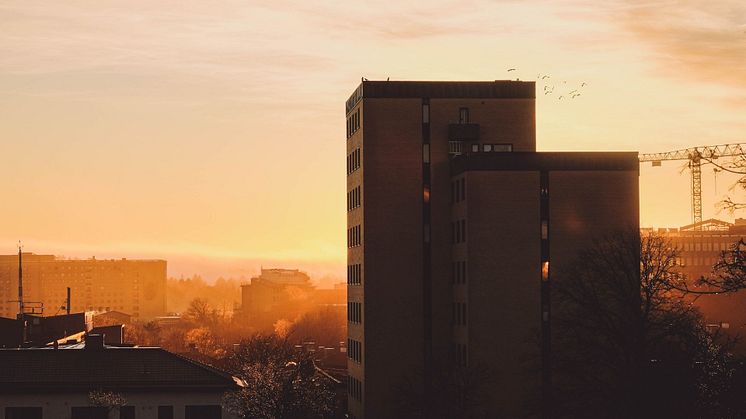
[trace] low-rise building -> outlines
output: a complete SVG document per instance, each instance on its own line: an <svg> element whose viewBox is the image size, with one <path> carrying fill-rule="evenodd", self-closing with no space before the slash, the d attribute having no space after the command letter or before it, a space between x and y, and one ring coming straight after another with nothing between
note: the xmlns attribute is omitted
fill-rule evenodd
<svg viewBox="0 0 746 419"><path fill-rule="evenodd" d="M104 345L102 335L88 335L85 345L59 346L60 348L0 350L0 416L9 419L58 419L62 418L81 419L127 418L148 419L230 419L235 417L222 408L221 401L225 392L240 388L239 379L219 370L155 347L111 347ZM124 407L96 406L91 399L92 391L110 392L124 399Z"/></svg>

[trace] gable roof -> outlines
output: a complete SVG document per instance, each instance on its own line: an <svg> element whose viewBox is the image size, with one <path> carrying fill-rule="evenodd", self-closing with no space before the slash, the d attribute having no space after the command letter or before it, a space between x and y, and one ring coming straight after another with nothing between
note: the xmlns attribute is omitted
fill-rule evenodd
<svg viewBox="0 0 746 419"><path fill-rule="evenodd" d="M56 392L87 391L98 389L111 390L125 390L212 391L224 391L238 387L238 381L230 375L214 368L169 352L159 348L128 348L106 347L98 350L85 349L5 349L0 351L0 393Z"/></svg>

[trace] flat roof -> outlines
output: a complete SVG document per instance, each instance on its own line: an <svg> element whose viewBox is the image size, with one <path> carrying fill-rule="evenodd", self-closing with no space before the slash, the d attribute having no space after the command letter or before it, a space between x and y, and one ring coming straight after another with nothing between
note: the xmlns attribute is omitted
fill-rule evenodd
<svg viewBox="0 0 746 419"><path fill-rule="evenodd" d="M490 81L373 81L363 80L346 102L346 109L348 113L362 98L432 98L437 99L452 98L512 99L535 99L535 81L527 81L498 80Z"/></svg>
<svg viewBox="0 0 746 419"><path fill-rule="evenodd" d="M477 152L456 156L451 162L452 174L458 174L469 171L632 171L639 172L638 152Z"/></svg>

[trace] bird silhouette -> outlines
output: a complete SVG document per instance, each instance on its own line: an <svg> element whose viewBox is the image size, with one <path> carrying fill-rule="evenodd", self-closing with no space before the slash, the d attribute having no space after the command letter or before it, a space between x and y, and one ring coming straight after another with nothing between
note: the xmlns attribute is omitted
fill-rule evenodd
<svg viewBox="0 0 746 419"><path fill-rule="evenodd" d="M581 83L581 87L587 86L585 85L588 83L583 82Z"/></svg>
<svg viewBox="0 0 746 419"><path fill-rule="evenodd" d="M541 80L546 79L551 77L549 75L545 75L540 78L543 79Z"/></svg>
<svg viewBox="0 0 746 419"><path fill-rule="evenodd" d="M390 81L390 76L389 78L388 76L386 81Z"/></svg>
<svg viewBox="0 0 746 419"><path fill-rule="evenodd" d="M510 68L506 70L509 72L514 71L517 69L513 68Z"/></svg>

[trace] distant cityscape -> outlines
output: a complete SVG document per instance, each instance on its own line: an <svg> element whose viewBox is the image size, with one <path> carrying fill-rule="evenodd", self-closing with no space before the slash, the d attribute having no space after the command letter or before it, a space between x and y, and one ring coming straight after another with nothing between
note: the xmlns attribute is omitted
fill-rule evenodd
<svg viewBox="0 0 746 419"><path fill-rule="evenodd" d="M725 371L746 355L746 345L736 339L746 331L744 283L736 272L726 288L713 290L713 266L739 266L746 221L699 220L683 227L639 228L639 155L635 152L537 152L535 83L526 81L446 82L371 81L363 79L346 102L347 279L331 288L319 288L305 271L288 267L261 268L251 279L168 278L167 260L107 259L71 259L22 251L0 257L0 371L0 407L6 419L130 419L312 418L375 418L563 417L556 412L590 412L589 403L608 414L610 394L584 400L565 395L595 390L575 374L621 347L605 372L633 388L645 380L625 377L627 368L651 374L653 385L666 388L679 381L704 389L700 365ZM645 243L659 243L658 252L676 256L657 276L646 273ZM661 331L663 336L629 366L630 353L648 345L647 330ZM694 349L684 354L667 352L683 335ZM655 315L639 320L642 305L653 304ZM670 378L690 367L697 379ZM640 288L651 278L664 284L652 291ZM611 382L622 406L631 389L617 390ZM594 330L596 320L613 331ZM602 259L596 271L590 254Z"/></svg>

